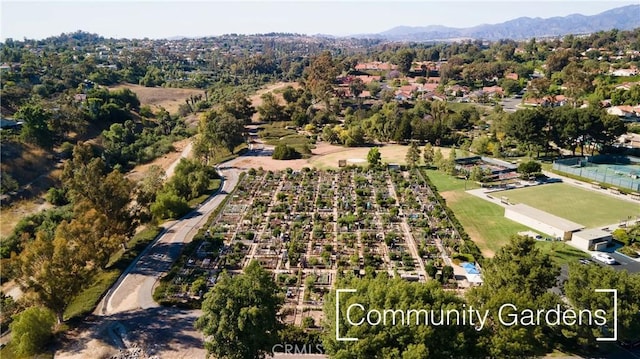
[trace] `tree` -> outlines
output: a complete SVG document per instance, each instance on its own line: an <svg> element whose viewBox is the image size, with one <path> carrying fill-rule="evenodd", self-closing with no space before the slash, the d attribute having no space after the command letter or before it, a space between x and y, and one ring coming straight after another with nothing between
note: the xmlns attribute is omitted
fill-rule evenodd
<svg viewBox="0 0 640 359"><path fill-rule="evenodd" d="M135 198L137 217L143 217L148 216L149 206L155 201L157 192L162 188L167 173L159 166L153 165L149 167L149 168L144 178L138 182L135 188Z"/></svg>
<svg viewBox="0 0 640 359"><path fill-rule="evenodd" d="M561 305L562 301L557 295L548 290L555 286L560 269L547 254L543 254L536 246L536 241L530 237L522 236L514 236L509 243L500 249L492 259L485 260L483 266L483 276L484 282L482 286L470 290L466 296L470 305L481 310L487 310L491 313L498 313L499 308L506 304L512 304L519 308L553 308L557 305ZM493 314L494 318L488 326L483 329L480 347L485 348L492 357L501 357L510 356L527 357L543 355L554 346L559 330L543 323L541 325L529 326L518 324L506 326L498 322Z"/></svg>
<svg viewBox="0 0 640 359"><path fill-rule="evenodd" d="M252 117L256 112L256 109L252 106L251 102L246 97L239 93L235 95L233 100L225 102L223 106L223 112L227 112L229 113L246 125L251 123Z"/></svg>
<svg viewBox="0 0 640 359"><path fill-rule="evenodd" d="M81 238L66 238L63 230L57 230L53 239L47 237L44 232L37 233L36 238L30 245L26 247L18 258L19 283L25 288L33 290L39 302L54 312L60 324L63 320L64 311L72 299L88 281L94 269L88 262L82 249Z"/></svg>
<svg viewBox="0 0 640 359"><path fill-rule="evenodd" d="M49 129L49 125L48 123L51 118L51 114L43 109L41 105L37 104L28 104L23 106L15 113L14 118L22 120L23 123L20 135L21 139L26 142L35 144L39 146L47 149L51 147L53 143L53 132Z"/></svg>
<svg viewBox="0 0 640 359"><path fill-rule="evenodd" d="M213 118L209 118L208 120L214 122L214 132L210 135L216 145L224 148L233 154L236 147L245 141L244 132L245 131L243 121L228 115L224 114Z"/></svg>
<svg viewBox="0 0 640 359"><path fill-rule="evenodd" d="M540 172L542 168L541 169L541 164L535 161L526 161L528 162L523 162L518 165L517 172L523 174L524 178L529 179L535 174Z"/></svg>
<svg viewBox="0 0 640 359"><path fill-rule="evenodd" d="M369 164L369 166L375 168L375 167L379 167L381 162L381 155L379 149L376 147L374 147L369 150L367 157L367 160Z"/></svg>
<svg viewBox="0 0 640 359"><path fill-rule="evenodd" d="M356 288L356 293L344 293L340 295L340 306L336 308L336 296L333 292L325 296L324 311L326 316L323 345L329 357L336 358L430 358L487 357L477 348L478 338L476 330L470 325L444 325L440 326L424 325L424 320L418 325L411 323L393 325L387 316L387 324L373 325L364 324L359 326L350 325L347 319L347 308L354 303L362 304L367 309L376 309L391 308L395 310L405 312L410 309L431 310L438 312L442 309L464 309L464 300L452 293L444 291L439 283L432 280L422 283L408 282L397 277L390 279L386 273L359 278L348 276L337 281L336 288ZM341 336L359 338L357 345L336 340L336 324ZM349 317L356 322L362 318L366 319L366 313L359 310L352 310Z"/></svg>
<svg viewBox="0 0 640 359"><path fill-rule="evenodd" d="M278 100L271 92L267 92L261 96L262 101L262 105L258 106L258 112L260 116L261 121L269 122L282 121L287 120L285 114L283 106L279 104Z"/></svg>
<svg viewBox="0 0 640 359"><path fill-rule="evenodd" d="M73 244L79 245L78 254L88 263L99 268L105 268L109 262L110 258L120 249L122 244L126 243L127 237L119 231L114 231L109 228L110 220L107 216L91 207L84 208L76 208L75 217L70 222L64 221L57 226L56 231L56 235L68 239L74 239Z"/></svg>
<svg viewBox="0 0 640 359"><path fill-rule="evenodd" d="M433 159L432 163L439 169L443 166L444 158L444 157L440 148L437 148L434 153Z"/></svg>
<svg viewBox="0 0 640 359"><path fill-rule="evenodd" d="M277 318L277 313L283 302L283 297L279 294L279 290L270 273L263 269L256 261L252 261L246 268L243 274L232 277L225 272L221 274L215 287L206 295L202 307L202 315L196 322L196 328L202 331L206 338L205 347L209 353L220 359L245 359L264 358L276 342L278 330L281 326Z"/></svg>
<svg viewBox="0 0 640 359"><path fill-rule="evenodd" d="M547 56L546 63L547 66L545 74L547 78L551 78L551 74L562 71L570 62L571 52L570 50L559 50L561 51L556 51Z"/></svg>
<svg viewBox="0 0 640 359"><path fill-rule="evenodd" d="M232 153L237 146L243 143L245 139L244 134L245 130L243 120L237 118L229 112L224 112L220 113L215 110L210 110L205 116L201 117L198 127L198 134L193 144L194 153L207 164L214 158L217 150L223 148Z"/></svg>
<svg viewBox="0 0 640 359"><path fill-rule="evenodd" d="M214 170L195 160L181 159L175 169L173 177L166 183L166 188L176 194L180 197L189 200L197 197L204 193L208 188L209 184L211 178L215 178L216 174Z"/></svg>
<svg viewBox="0 0 640 359"><path fill-rule="evenodd" d="M132 233L133 229L133 218L130 206L133 184L116 169L106 174L106 167L103 160L98 157L93 158L93 152L90 145L79 143L74 149L72 159L66 162L63 171L62 178L64 186L73 202L75 215L78 218L84 218L85 214L92 213L84 225L77 223L80 227L84 227L88 232L73 232L80 238L102 238L110 241L119 239L123 244ZM95 246L104 246L107 252L111 253L113 245L107 242L95 243ZM100 226L91 224L91 220L99 220ZM97 263L106 264L103 257ZM92 233L98 228L100 233Z"/></svg>
<svg viewBox="0 0 640 359"><path fill-rule="evenodd" d="M371 81L371 82L367 84L367 89L372 94L370 95L374 97L378 95L382 89L380 82L376 81Z"/></svg>
<svg viewBox="0 0 640 359"><path fill-rule="evenodd" d="M447 280L453 279L454 275L454 271L453 267L447 265L442 268L442 276L441 278L443 283L447 283L449 281Z"/></svg>
<svg viewBox="0 0 640 359"><path fill-rule="evenodd" d="M610 329L613 322L613 302L609 293L598 293L594 290L604 288L618 290L618 304L617 315L618 325L617 332L619 340L634 341L640 340L640 319L638 315L640 311L640 276L631 274L626 271L618 271L611 268L597 265L590 265L570 264L568 279L564 286L566 296L572 305L578 309L587 309L593 311L603 308L606 312L605 316ZM577 344L593 352L593 347L599 343L594 339L603 336L602 328L597 326L576 325L566 329L566 336L575 338Z"/></svg>
<svg viewBox="0 0 640 359"><path fill-rule="evenodd" d="M418 142L412 141L406 154L406 160L407 164L411 167L415 167L418 163L419 162L421 153L417 143Z"/></svg>
<svg viewBox="0 0 640 359"><path fill-rule="evenodd" d="M542 97L550 94L551 81L545 78L538 78L531 80L530 84L527 88L528 90L527 95L534 98L542 98Z"/></svg>
<svg viewBox="0 0 640 359"><path fill-rule="evenodd" d="M594 77L583 71L577 63L571 62L563 69L561 74L563 80L563 84L566 88L565 93L571 99L572 107L577 107L581 103L580 98L587 93L592 92L593 88L592 82Z"/></svg>
<svg viewBox="0 0 640 359"><path fill-rule="evenodd" d="M338 143L340 139L338 134L331 125L326 125L323 129L322 134L322 138L323 140L333 144Z"/></svg>
<svg viewBox="0 0 640 359"><path fill-rule="evenodd" d="M157 195L154 203L151 205L150 210L153 217L159 219L174 218L178 218L189 212L190 208L186 200L180 197L172 191L160 191Z"/></svg>
<svg viewBox="0 0 640 359"><path fill-rule="evenodd" d="M410 72L413 61L416 55L415 51L411 49L404 48L396 53L394 61L399 71L406 75Z"/></svg>
<svg viewBox="0 0 640 359"><path fill-rule="evenodd" d="M48 309L36 306L28 308L16 316L10 327L12 335L12 344L16 354L21 357L26 357L35 355L48 343L52 336L52 330L55 323L55 315Z"/></svg>
<svg viewBox="0 0 640 359"><path fill-rule="evenodd" d="M473 166L472 170L470 171L469 176L468 178L472 180L473 181L480 182L484 180L485 175L481 167L479 166Z"/></svg>
<svg viewBox="0 0 640 359"><path fill-rule="evenodd" d="M324 51L311 61L310 65L305 70L305 86L311 93L316 100L324 102L326 110L330 110L329 101L333 92L333 83L338 75L338 71L333 59L330 51Z"/></svg>
<svg viewBox="0 0 640 359"><path fill-rule="evenodd" d="M429 167L434 163L434 159L435 155L432 144L431 143L427 143L424 147L422 152L423 154L423 160L426 166Z"/></svg>
<svg viewBox="0 0 640 359"><path fill-rule="evenodd" d="M359 78L355 78L349 85L350 90L353 97L358 98L358 97L366 88L366 86L363 81Z"/></svg>
<svg viewBox="0 0 640 359"><path fill-rule="evenodd" d="M66 162L63 170L62 181L76 207L85 201L84 210L87 205L108 217L110 234L130 234L132 229L131 223L132 219L129 206L134 185L123 174L115 170L108 173L104 161L98 157L94 157L91 145L84 143L80 143L74 147L72 159Z"/></svg>
<svg viewBox="0 0 640 359"><path fill-rule="evenodd" d="M540 147L547 147L548 145L544 130L547 124L547 120L542 109L538 109L532 110L529 109L525 110L519 110L509 115L509 120L506 127L506 134L510 136L526 146L528 150L538 149L538 153Z"/></svg>

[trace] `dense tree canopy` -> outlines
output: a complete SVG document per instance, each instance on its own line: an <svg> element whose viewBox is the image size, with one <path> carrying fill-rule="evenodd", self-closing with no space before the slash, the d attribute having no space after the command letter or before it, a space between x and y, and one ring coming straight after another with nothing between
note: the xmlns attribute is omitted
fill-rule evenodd
<svg viewBox="0 0 640 359"><path fill-rule="evenodd" d="M335 288L349 288L356 289L357 293L344 293L340 295L340 312L336 313L336 295L333 291L327 295L324 308L325 317L324 347L329 355L336 358L412 358L472 357L482 356L482 352L477 350L478 333L473 326L457 325L429 325L422 322L419 326L414 322L393 325L391 321L375 326L365 323L359 326L349 324L346 311L351 304L361 304L366 310L373 309L379 310L390 309L404 311L415 309L433 310L440 314L440 309L462 309L464 300L450 292L445 292L436 281L424 283L411 283L399 278L389 279L387 273L381 273L374 278L369 277L360 279L347 277L339 280ZM360 339L356 342L336 341L336 315L340 316L338 322L341 337L353 337ZM361 317L367 315L358 309L349 313L353 322L358 322Z"/></svg>
<svg viewBox="0 0 640 359"><path fill-rule="evenodd" d="M519 308L552 308L561 303L560 298L548 290L556 285L556 279L560 271L559 267L555 265L549 256L540 252L535 246L535 240L529 237L514 236L510 243L500 249L492 259L484 261L483 270L483 285L472 289L467 294L468 303L477 308L488 310L495 315L499 313L500 307L506 303L512 304ZM484 330L480 344L490 355L499 357L508 356L527 356L542 355L554 346L553 337L553 331L559 331L559 328L551 328L544 323L540 325L528 326L524 325L506 326L494 319L489 327Z"/></svg>
<svg viewBox="0 0 640 359"><path fill-rule="evenodd" d="M206 295L202 307L203 314L196 322L196 328L202 331L205 336L205 347L209 353L220 359L251 359L264 358L276 343L278 330L281 326L276 315L283 301L283 298L270 274L254 261L247 266L242 274L231 277L228 273L224 272L220 275L215 287Z"/></svg>

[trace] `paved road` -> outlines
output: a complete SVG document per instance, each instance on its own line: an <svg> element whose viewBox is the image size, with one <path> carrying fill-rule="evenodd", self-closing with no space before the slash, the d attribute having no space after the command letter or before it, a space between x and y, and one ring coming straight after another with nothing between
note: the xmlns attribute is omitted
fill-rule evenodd
<svg viewBox="0 0 640 359"><path fill-rule="evenodd" d="M514 112L521 108L518 106L520 106L522 102L522 98L505 97L505 99L504 97L500 103L500 104L503 108L505 112Z"/></svg>
<svg viewBox="0 0 640 359"><path fill-rule="evenodd" d="M118 281L114 287L109 291L95 311L96 315L109 315L131 310L151 308L158 306L152 298L153 288L159 277L170 269L171 265L178 257L185 242L189 242L197 232L197 230L205 224L209 215L235 187L238 182L240 171L231 166L219 169L224 181L221 191L216 195L211 197L195 210L179 220L167 225L161 235L143 254L138 261L132 264Z"/></svg>
<svg viewBox="0 0 640 359"><path fill-rule="evenodd" d="M612 257L612 258L616 260L616 264L610 265L602 263L596 260L592 260L596 263L602 266L609 266L616 270L625 270L630 273L640 273L640 262L632 260L629 257L613 252L606 253Z"/></svg>

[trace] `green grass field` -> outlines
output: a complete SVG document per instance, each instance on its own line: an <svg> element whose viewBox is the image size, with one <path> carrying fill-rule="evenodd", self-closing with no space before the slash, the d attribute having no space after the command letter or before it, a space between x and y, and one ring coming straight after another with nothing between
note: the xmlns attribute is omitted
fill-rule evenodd
<svg viewBox="0 0 640 359"><path fill-rule="evenodd" d="M504 217L504 209L499 205L489 202L465 192L465 180L458 179L435 170L427 170L427 174L442 196L446 199L447 203L469 235L482 251L483 255L491 257L500 248L509 241L510 237L521 231L529 230L529 228ZM467 180L466 188L471 189L479 187L474 183Z"/></svg>
<svg viewBox="0 0 640 359"><path fill-rule="evenodd" d="M510 220L504 217L504 209L499 205L489 202L465 192L465 181L445 174L435 170L426 170L427 174L442 196L447 200L447 204L453 211L458 219L472 239L479 247L484 255L490 257L509 241L510 237L522 231L530 230L530 228ZM578 261L578 259L587 257L585 253L562 242L546 242L540 241L535 243L542 252L549 254L556 263L561 264ZM468 181L466 185L467 189L478 188L476 184Z"/></svg>
<svg viewBox="0 0 640 359"><path fill-rule="evenodd" d="M611 196L561 183L552 184L505 191L495 193L496 196L506 196L511 203L523 203L539 209L589 227L601 226L616 223L628 217L640 215L640 205L615 198Z"/></svg>
<svg viewBox="0 0 640 359"><path fill-rule="evenodd" d="M588 258L588 255L584 252L563 242L557 242L537 241L536 244L537 248L543 253L548 253L555 262L560 265L565 264L578 262L577 261L582 258Z"/></svg>

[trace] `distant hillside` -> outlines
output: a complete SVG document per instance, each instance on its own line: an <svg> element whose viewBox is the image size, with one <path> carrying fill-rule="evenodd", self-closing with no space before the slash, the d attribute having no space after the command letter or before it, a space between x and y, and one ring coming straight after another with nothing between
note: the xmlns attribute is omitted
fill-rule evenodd
<svg viewBox="0 0 640 359"><path fill-rule="evenodd" d="M400 26L377 34L359 35L358 37L382 38L387 40L406 41L416 41L447 40L465 38L496 40L507 38L517 40L538 37L560 36L570 34L592 33L598 31L614 29L625 30L630 30L640 27L640 5L630 5L606 11L596 15L588 16L577 14L569 15L564 17L536 18L523 17L497 24L486 24L468 28L457 28L435 25L420 27Z"/></svg>

